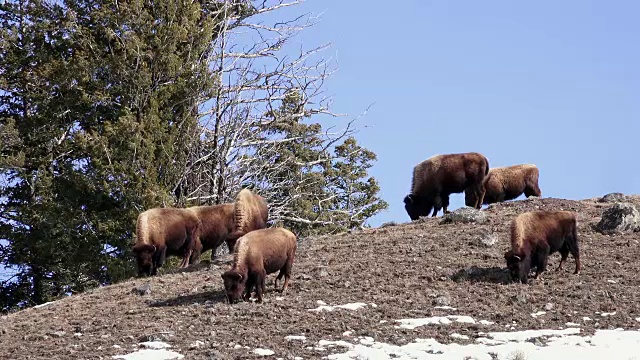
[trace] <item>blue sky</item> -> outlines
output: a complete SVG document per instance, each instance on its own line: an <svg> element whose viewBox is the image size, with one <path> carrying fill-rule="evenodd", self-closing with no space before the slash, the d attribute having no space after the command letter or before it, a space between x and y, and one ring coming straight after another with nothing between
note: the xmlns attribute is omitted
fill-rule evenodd
<svg viewBox="0 0 640 360"><path fill-rule="evenodd" d="M540 186L544 197L580 199L598 196L611 192L639 193L640 171L637 161L640 106L640 51L638 47L640 3L631 1L548 1L526 2L496 1L403 1L391 6L360 1L308 0L301 5L279 12L279 16L309 12L321 15L321 22L300 35L305 47L333 42L329 55L337 57L339 70L325 85L334 98L332 110L356 116L374 103L359 125L370 125L358 134L360 142L379 156L370 173L380 181L381 195L390 205L388 210L369 221L374 227L388 221L409 222L402 200L410 189L412 167L434 154L479 151L487 156L492 167L534 162L540 168ZM451 210L464 205L463 193L451 195Z"/></svg>

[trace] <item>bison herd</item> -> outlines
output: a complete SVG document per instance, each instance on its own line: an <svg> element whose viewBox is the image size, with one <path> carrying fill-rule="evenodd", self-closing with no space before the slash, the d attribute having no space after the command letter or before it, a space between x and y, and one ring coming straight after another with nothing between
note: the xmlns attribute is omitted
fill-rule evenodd
<svg viewBox="0 0 640 360"><path fill-rule="evenodd" d="M273 284L284 277L282 292L286 292L297 247L297 236L287 229L278 227L267 228L268 206L266 199L246 189L242 189L237 195L234 202L217 205L180 208L152 208L139 214L136 226L136 241L132 249L137 261L139 277L156 275L168 255L181 256L180 268L199 263L201 252L217 249L224 242L233 256L233 266L221 275L228 303L249 299L254 288L258 302L262 302L266 275L280 271ZM404 199L405 208L412 221L430 215L434 218L440 209L447 215L450 194L465 192L465 205L478 209L483 205L514 199L523 194L527 197L542 195L538 185L539 171L535 165L525 164L490 169L488 159L479 152L436 155L414 166L410 193ZM556 251L561 254L560 270L571 252L576 264L574 274L581 272L575 213L567 211L532 211L517 215L511 222L511 249L504 254L507 267L513 281L526 283L530 269L536 268L535 279L546 269L548 256Z"/></svg>
<svg viewBox="0 0 640 360"><path fill-rule="evenodd" d="M412 221L422 216L428 216L433 209L432 218L441 208L446 215L450 194L465 192L465 205L479 209L483 205L514 199L523 194L527 197L534 196L541 197L541 191L538 184L539 170L534 164L522 164L490 169L488 159L483 155L476 152L438 155L431 157L415 166L413 172L411 191L404 199L405 208ZM574 274L579 274L580 270L579 243L577 235L576 213L568 211L531 211L520 214L513 219L511 225L511 249L505 252L504 256L512 281L526 283L529 272L532 267L536 268L535 279L546 269L549 255L558 252L562 255L558 270L562 269L570 252L574 258L576 263Z"/></svg>

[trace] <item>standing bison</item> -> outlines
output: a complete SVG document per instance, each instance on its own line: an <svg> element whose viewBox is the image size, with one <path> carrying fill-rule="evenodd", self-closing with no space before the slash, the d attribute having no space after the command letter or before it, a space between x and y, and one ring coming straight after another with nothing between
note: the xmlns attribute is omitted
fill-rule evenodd
<svg viewBox="0 0 640 360"><path fill-rule="evenodd" d="M474 203L473 207L480 209L484 191L482 182L489 170L489 163L485 155L475 152L451 154L436 155L416 165L413 170L412 185L411 193L404 198L405 208L411 220L416 220L421 216L428 216L433 208L433 218L442 207L445 214L449 212L447 208L449 204L449 195L453 193L459 193L466 190L472 191L479 200Z"/></svg>
<svg viewBox="0 0 640 360"><path fill-rule="evenodd" d="M514 199L523 194L527 197L534 196L541 197L541 191L538 183L539 175L539 169L534 164L520 164L511 166L492 168L484 179L483 184L485 192L482 204L490 204ZM477 201L476 194L472 191L465 191L465 204L472 207Z"/></svg>
<svg viewBox="0 0 640 360"><path fill-rule="evenodd" d="M227 245L230 253L232 253L236 240L240 237L251 231L266 228L268 219L268 205L265 199L259 195L255 194L248 189L242 189L236 197L233 210L234 220L234 228L232 234L230 234L227 240Z"/></svg>
<svg viewBox="0 0 640 360"><path fill-rule="evenodd" d="M154 208L145 211L138 216L136 228L137 239L133 249L138 265L138 275L155 275L158 269L164 264L166 256L174 255L182 256L181 269L199 263L201 254L209 250L215 251L222 243L226 241L230 253L239 237L253 230L265 228L268 215L267 203L264 199L248 190L244 189L240 191L236 198L235 202L209 206L197 206L186 208Z"/></svg>
<svg viewBox="0 0 640 360"><path fill-rule="evenodd" d="M164 264L166 256L175 255L182 256L182 261L179 267L185 268L192 264L198 264L201 253L210 249L216 249L234 229L233 212L234 204L230 203L212 206L199 206L187 208L153 208L140 213L137 219L136 230L137 240L133 247L138 266L138 275L155 275L158 269Z"/></svg>
<svg viewBox="0 0 640 360"><path fill-rule="evenodd" d="M266 276L279 270L279 274L274 281L274 287L277 287L277 281L285 276L282 293L286 292L291 275L291 271L297 247L297 239L295 234L285 228L268 228L252 231L239 238L234 249L234 259L232 268L221 275L224 282L225 290L229 303L235 303L242 297L245 301L249 300L252 288L255 287L258 303L262 302Z"/></svg>
<svg viewBox="0 0 640 360"><path fill-rule="evenodd" d="M579 241L577 235L577 222L575 213L570 211L531 211L520 214L511 222L511 249L504 254L507 266L513 281L526 283L529 272L532 267L536 267L535 279L546 269L549 255L559 251L561 255L561 260L557 270L561 270L570 252L576 262L574 274L579 274L580 270Z"/></svg>

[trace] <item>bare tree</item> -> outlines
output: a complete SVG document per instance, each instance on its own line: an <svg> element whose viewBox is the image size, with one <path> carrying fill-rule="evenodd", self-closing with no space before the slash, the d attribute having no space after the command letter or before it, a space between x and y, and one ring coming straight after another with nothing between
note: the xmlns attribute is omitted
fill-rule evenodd
<svg viewBox="0 0 640 360"><path fill-rule="evenodd" d="M285 161L277 162L278 150L284 143L302 140L295 137L282 137L267 131L277 123L297 122L309 117L329 119L342 117L330 111L331 99L324 91L325 80L335 72L330 59L324 59L320 56L331 44L325 44L307 49L302 46L296 48L293 42L297 34L315 24L316 18L303 14L285 22L272 15L285 8L296 6L301 0L290 1L226 2L215 15L222 19L223 33L215 41L208 61L217 85L200 107L200 125L197 144L190 152L190 160L183 177L174 189L183 203L221 203L230 201L245 184L252 183L258 192L270 202L270 219L295 221L322 225L332 223L331 219L305 218L297 216L290 211L292 202L298 198L318 196L314 201L320 209L331 200L331 194L310 194L300 190L283 193L283 189L308 188L310 179L298 179L294 173L287 177L276 177L291 166L312 167L332 160L330 150L335 143L355 132L354 119L342 121L342 126L330 126L320 132L321 142L317 147L318 158L295 164ZM299 107L287 112L278 111L286 98L296 95ZM236 10L239 5L245 6L243 11Z"/></svg>

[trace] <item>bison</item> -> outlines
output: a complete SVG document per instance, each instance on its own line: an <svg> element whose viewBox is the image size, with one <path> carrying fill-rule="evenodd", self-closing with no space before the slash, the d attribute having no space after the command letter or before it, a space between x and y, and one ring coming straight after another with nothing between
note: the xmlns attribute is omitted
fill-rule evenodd
<svg viewBox="0 0 640 360"><path fill-rule="evenodd" d="M136 257L138 268L138 275L155 275L157 271L164 263L167 255L175 255L182 256L181 268L187 267L196 246L196 239L202 222L194 212L185 209L173 208L153 208L138 214L136 229L137 240L132 249Z"/></svg>
<svg viewBox="0 0 640 360"><path fill-rule="evenodd" d="M284 276L284 284L281 292L285 294L291 275L291 271L297 247L297 238L295 234L284 228L267 228L252 231L239 238L234 248L234 258L232 268L221 274L224 284L227 300L232 304L238 302L242 296L245 301L249 300L252 288L256 288L257 302L261 304L265 288L265 275L280 271L274 281L274 285L277 289L277 281Z"/></svg>
<svg viewBox="0 0 640 360"><path fill-rule="evenodd" d="M232 234L230 234L227 240L227 245L230 253L232 252L237 239L242 236L251 231L266 228L268 219L268 206L266 200L259 195L255 194L248 189L242 189L236 197L233 210L234 220L234 228Z"/></svg>
<svg viewBox="0 0 640 360"><path fill-rule="evenodd" d="M546 269L549 255L559 250L561 256L561 260L557 270L561 270L570 252L576 262L574 274L580 274L579 240L577 236L577 220L574 212L557 210L559 211L532 211L523 213L514 218L511 224L511 249L505 252L504 256L512 281L526 284L529 272L532 267L536 267L535 279Z"/></svg>
<svg viewBox="0 0 640 360"><path fill-rule="evenodd" d="M136 230L138 240L133 248L138 264L138 275L155 275L158 268L164 264L166 256L173 255L182 255L183 259L179 267L183 268L200 263L200 255L209 250L214 251L225 241L231 253L237 238L249 231L266 227L267 215L268 211L266 201L261 197L245 189L238 193L235 202L209 206L196 206L185 208L155 208L147 210L138 216Z"/></svg>
<svg viewBox="0 0 640 360"><path fill-rule="evenodd" d="M413 172L411 193L404 198L405 208L411 220L416 220L421 216L428 216L433 208L433 218L442 207L445 214L449 212L447 208L449 204L449 194L462 192L466 189L473 191L478 199L482 199L484 195L482 182L489 170L489 162L485 156L476 152L464 153L436 155L420 163L414 167ZM479 209L482 201L476 201L472 206Z"/></svg>
<svg viewBox="0 0 640 360"><path fill-rule="evenodd" d="M514 199L524 193L527 198L531 196L541 197L541 191L538 184L539 174L539 169L534 164L520 164L511 166L492 168L484 179L483 184L485 192L482 204L490 204ZM472 206L477 203L477 199L473 191L465 191L465 205Z"/></svg>

